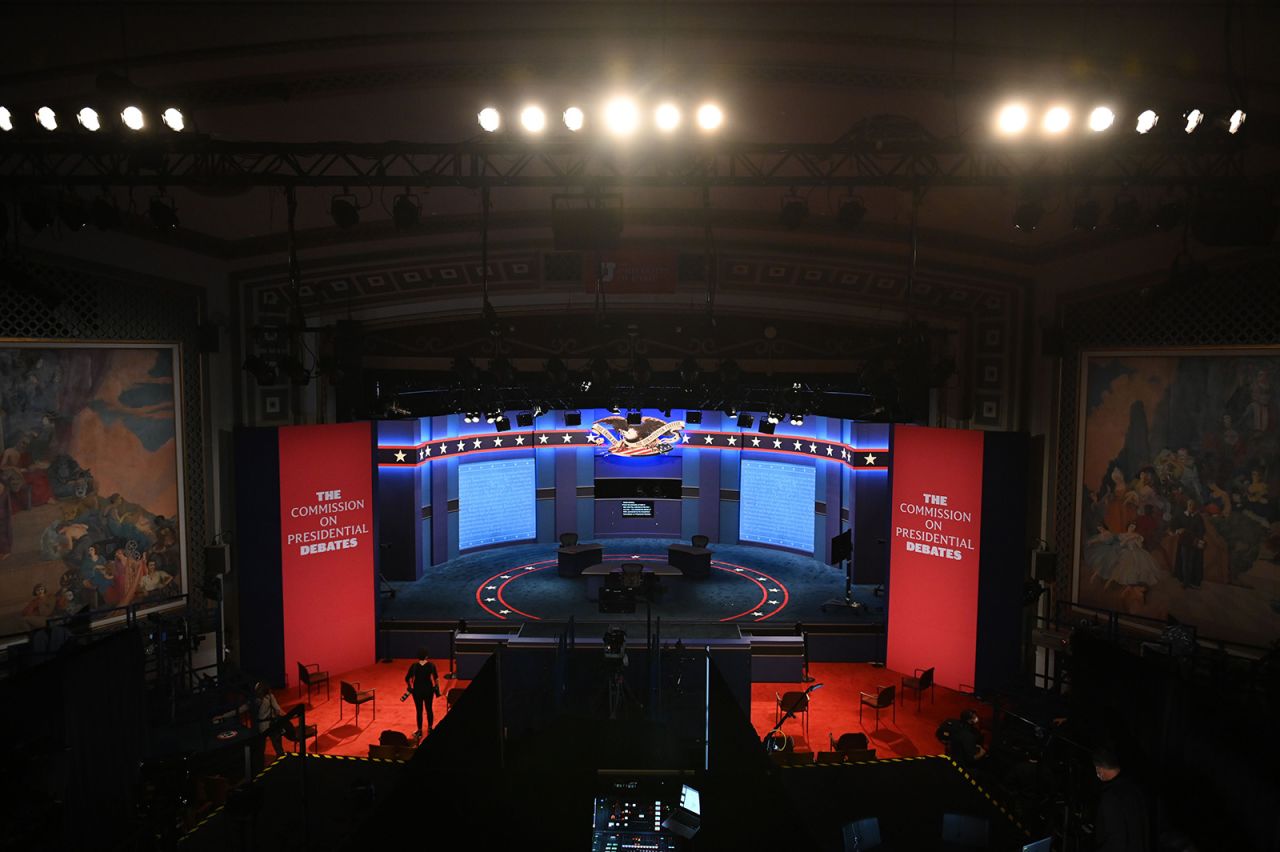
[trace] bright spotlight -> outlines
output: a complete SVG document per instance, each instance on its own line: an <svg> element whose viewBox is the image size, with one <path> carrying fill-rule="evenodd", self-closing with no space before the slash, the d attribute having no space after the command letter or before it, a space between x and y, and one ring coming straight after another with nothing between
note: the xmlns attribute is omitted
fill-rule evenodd
<svg viewBox="0 0 1280 852"><path fill-rule="evenodd" d="M13 130L12 114L7 107L0 106L0 131L9 132Z"/></svg>
<svg viewBox="0 0 1280 852"><path fill-rule="evenodd" d="M1056 106L1051 108L1046 112L1042 121L1042 127L1046 132L1055 134L1064 132L1070 126L1071 120L1071 113L1067 108L1060 106Z"/></svg>
<svg viewBox="0 0 1280 852"><path fill-rule="evenodd" d="M1236 109L1231 115L1229 119L1228 128L1229 133L1235 134L1240 130L1246 119L1246 113L1240 109ZM5 115L3 108L0 108L0 127L3 127ZM10 128L5 127L6 130Z"/></svg>
<svg viewBox="0 0 1280 852"><path fill-rule="evenodd" d="M170 107L165 110L161 116L163 124L176 132L182 132L185 128L185 118L182 112L176 108Z"/></svg>
<svg viewBox="0 0 1280 852"><path fill-rule="evenodd" d="M480 126L485 132L496 132L501 125L501 119L499 111L495 108L491 107L485 107L477 114L477 119Z"/></svg>
<svg viewBox="0 0 1280 852"><path fill-rule="evenodd" d="M1029 122L1029 114L1027 108L1020 104L1008 104L1001 109L997 116L997 128L1000 133L1007 135L1016 135L1025 130Z"/></svg>
<svg viewBox="0 0 1280 852"><path fill-rule="evenodd" d="M619 136L632 134L637 128L639 120L637 105L631 99L620 97L612 100L605 106L604 117L606 128L612 133Z"/></svg>
<svg viewBox="0 0 1280 852"><path fill-rule="evenodd" d="M143 129L145 125L145 120L144 115L140 108L131 105L126 107L121 114L121 119L127 128L134 131L139 131Z"/></svg>
<svg viewBox="0 0 1280 852"><path fill-rule="evenodd" d="M1196 129L1204 120L1204 113L1198 109L1193 109L1184 115L1185 121L1184 132L1188 134L1193 133Z"/></svg>
<svg viewBox="0 0 1280 852"><path fill-rule="evenodd" d="M1157 113L1154 110L1148 109L1142 112L1138 117L1136 125L1136 131L1140 134L1145 134L1154 129L1158 122L1159 118Z"/></svg>
<svg viewBox="0 0 1280 852"><path fill-rule="evenodd" d="M89 107L86 107L81 109L77 115L77 120L80 125L90 132L97 132L101 127L101 122L97 111Z"/></svg>
<svg viewBox="0 0 1280 852"><path fill-rule="evenodd" d="M722 109L717 105L713 103L705 103L698 108L696 115L697 124L703 131L714 131L719 129L723 125L724 119L724 115Z"/></svg>
<svg viewBox="0 0 1280 852"><path fill-rule="evenodd" d="M1115 118L1115 113L1109 107L1103 106L1099 106L1092 110L1089 119L1089 129L1095 132L1101 132L1107 130L1113 125Z"/></svg>
<svg viewBox="0 0 1280 852"><path fill-rule="evenodd" d="M35 115L38 124L45 129L49 131L56 130L57 126L56 114L52 108L45 106L38 109Z"/></svg>
<svg viewBox="0 0 1280 852"><path fill-rule="evenodd" d="M585 119L583 111L577 107L570 107L563 112L563 121L567 129L573 132L577 132L583 128Z"/></svg>
<svg viewBox="0 0 1280 852"><path fill-rule="evenodd" d="M520 115L521 126L528 132L533 133L540 133L546 128L546 114L540 107L531 105L524 108Z"/></svg>
<svg viewBox="0 0 1280 852"><path fill-rule="evenodd" d="M655 111L654 117L657 128L663 132L672 132L679 126L681 119L681 115L678 107L670 103L662 103Z"/></svg>

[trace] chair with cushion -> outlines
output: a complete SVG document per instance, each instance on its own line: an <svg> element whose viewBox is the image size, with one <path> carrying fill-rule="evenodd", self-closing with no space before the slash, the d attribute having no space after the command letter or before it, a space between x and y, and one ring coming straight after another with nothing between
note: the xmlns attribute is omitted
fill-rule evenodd
<svg viewBox="0 0 1280 852"><path fill-rule="evenodd" d="M852 750L861 750L869 747L869 743L865 733L859 732L852 732L848 733L844 733L837 739L829 734L829 739L831 751L836 752L846 752Z"/></svg>
<svg viewBox="0 0 1280 852"><path fill-rule="evenodd" d="M572 547L578 544L579 537L576 532L568 532L559 534L560 547Z"/></svg>
<svg viewBox="0 0 1280 852"><path fill-rule="evenodd" d="M917 712L920 711L921 698L923 691L929 690L931 694L931 703L934 703L935 690L934 679L934 666L927 669L915 669L914 677L903 676L900 683L904 693L908 690L914 690L917 694Z"/></svg>
<svg viewBox="0 0 1280 852"><path fill-rule="evenodd" d="M691 545L696 548L705 549L709 546L709 536L699 534L691 536Z"/></svg>
<svg viewBox="0 0 1280 852"><path fill-rule="evenodd" d="M307 691L307 702L310 703L312 687L318 688L322 683L326 691L326 700L329 700L329 673L325 671L319 671L318 663L306 664L299 662L297 665L299 685L299 697L301 698L303 685Z"/></svg>
<svg viewBox="0 0 1280 852"><path fill-rule="evenodd" d="M311 750L312 754L318 752L318 726L314 724L309 724L302 728L298 728L299 734L296 738L297 745L296 749L298 753L302 753L303 741L308 738L313 739Z"/></svg>
<svg viewBox="0 0 1280 852"><path fill-rule="evenodd" d="M779 725L779 721L784 714L791 713L795 715L803 715L802 725L807 743L808 739L809 695L803 691L789 691L782 694L775 693L776 700L775 715L775 726Z"/></svg>
<svg viewBox="0 0 1280 852"><path fill-rule="evenodd" d="M863 708L869 707L875 709L876 719L876 728L878 731L879 719L879 710L886 708L892 708L892 718L896 724L896 704L895 700L896 692L894 685L878 686L875 693L860 692L859 717L859 723L862 724Z"/></svg>
<svg viewBox="0 0 1280 852"><path fill-rule="evenodd" d="M373 702L373 719L376 720L376 689L361 690L359 682L340 681L340 719L343 715L344 705L349 703L355 705L356 723L358 727L360 706L364 703Z"/></svg>

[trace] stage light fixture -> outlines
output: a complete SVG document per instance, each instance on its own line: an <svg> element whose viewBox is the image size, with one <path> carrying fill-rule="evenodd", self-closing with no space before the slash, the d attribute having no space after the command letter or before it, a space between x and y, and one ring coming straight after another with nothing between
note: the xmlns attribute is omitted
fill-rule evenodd
<svg viewBox="0 0 1280 852"><path fill-rule="evenodd" d="M173 201L165 196L161 195L152 198L149 204L148 214L154 226L160 231L170 231L176 229L179 225L179 220Z"/></svg>
<svg viewBox="0 0 1280 852"><path fill-rule="evenodd" d="M1011 103L1001 108L997 115L996 122L996 127L1001 134L1010 136L1019 134L1025 130L1029 122L1029 111L1024 105L1017 103Z"/></svg>
<svg viewBox="0 0 1280 852"><path fill-rule="evenodd" d="M519 427L532 427L534 420L534 414L531 412L518 412L516 418L516 422Z"/></svg>
<svg viewBox="0 0 1280 852"><path fill-rule="evenodd" d="M1029 200L1019 203L1015 210L1012 223L1017 230L1034 231L1040 223L1045 212L1042 204L1038 201Z"/></svg>
<svg viewBox="0 0 1280 852"><path fill-rule="evenodd" d="M656 108L654 115L655 124L658 130L665 133L673 132L680 126L681 116L679 108L674 103L663 103Z"/></svg>
<svg viewBox="0 0 1280 852"><path fill-rule="evenodd" d="M585 116L583 110L575 106L571 106L564 111L562 117L565 127L572 132L577 132L581 130L585 123Z"/></svg>
<svg viewBox="0 0 1280 852"><path fill-rule="evenodd" d="M1140 113L1137 119L1135 127L1137 133L1142 134L1146 134L1153 130L1158 124L1159 116L1154 110L1147 109Z"/></svg>
<svg viewBox="0 0 1280 852"><path fill-rule="evenodd" d="M722 109L716 103L703 103L696 112L696 120L700 129L707 132L713 132L720 129L723 125L725 116Z"/></svg>
<svg viewBox="0 0 1280 852"><path fill-rule="evenodd" d="M852 229L858 226L865 216L867 209L862 199L857 196L848 196L841 201L837 213L837 220L840 226L845 229Z"/></svg>
<svg viewBox="0 0 1280 852"><path fill-rule="evenodd" d="M49 205L42 199L35 197L29 197L21 200L19 207L22 218L30 229L34 232L40 232L47 228L53 223L54 217Z"/></svg>
<svg viewBox="0 0 1280 852"><path fill-rule="evenodd" d="M133 131L141 131L145 126L145 117L141 109L133 104L125 108L121 113L121 120L127 128Z"/></svg>
<svg viewBox="0 0 1280 852"><path fill-rule="evenodd" d="M418 196L407 192L395 196L392 207L392 219L397 230L409 230L418 226L421 219L422 208Z"/></svg>
<svg viewBox="0 0 1280 852"><path fill-rule="evenodd" d="M792 414L789 422L793 426L804 426L804 416L801 414Z"/></svg>
<svg viewBox="0 0 1280 852"><path fill-rule="evenodd" d="M97 132L101 127L101 121L98 112L90 107L83 107L77 114L77 120L81 127L90 132Z"/></svg>
<svg viewBox="0 0 1280 852"><path fill-rule="evenodd" d="M762 420L758 426L758 431L763 434L770 435L775 434L776 426L776 422L771 422L768 420Z"/></svg>
<svg viewBox="0 0 1280 852"><path fill-rule="evenodd" d="M1191 135L1200 125L1204 121L1205 115L1201 110L1193 108L1184 115L1185 124L1184 125L1184 132Z"/></svg>
<svg viewBox="0 0 1280 852"><path fill-rule="evenodd" d="M478 112L477 116L477 120L481 128L486 132L492 133L497 131L501 125L501 117L499 111L493 107L485 107Z"/></svg>
<svg viewBox="0 0 1280 852"><path fill-rule="evenodd" d="M68 191L60 196L58 200L58 216L66 227L73 232L83 229L88 223L90 217L87 206L82 198L73 192Z"/></svg>
<svg viewBox="0 0 1280 852"><path fill-rule="evenodd" d="M55 111L51 108L47 106L42 106L36 111L35 116L37 123L43 128L48 131L52 131L56 130L58 125Z"/></svg>
<svg viewBox="0 0 1280 852"><path fill-rule="evenodd" d="M1089 121L1089 127L1092 132L1102 132L1107 130L1113 126L1115 118L1115 114L1113 110L1105 106L1100 106L1093 109L1090 114Z"/></svg>
<svg viewBox="0 0 1280 852"><path fill-rule="evenodd" d="M632 409L628 411L626 418L628 425L640 425L642 421L642 412L636 409Z"/></svg>
<svg viewBox="0 0 1280 852"><path fill-rule="evenodd" d="M94 198L90 205L90 214L95 227L99 230L110 230L119 229L121 222L120 209L113 196L105 193Z"/></svg>
<svg viewBox="0 0 1280 852"><path fill-rule="evenodd" d="M339 228L348 229L358 224L360 219L359 206L354 195L347 193L336 195L331 199L330 213L333 220Z"/></svg>
<svg viewBox="0 0 1280 852"><path fill-rule="evenodd" d="M534 105L529 105L522 110L520 116L520 121L521 125L526 132L537 134L543 132L546 126L546 116L545 112L541 107Z"/></svg>
<svg viewBox="0 0 1280 852"><path fill-rule="evenodd" d="M780 211L779 216L781 224L789 230L796 230L808 216L809 211L808 202L793 191L782 197L780 204Z"/></svg>
<svg viewBox="0 0 1280 852"><path fill-rule="evenodd" d="M782 415L779 413L771 411L768 414L764 421L764 422L775 425L781 422Z"/></svg>
<svg viewBox="0 0 1280 852"><path fill-rule="evenodd" d="M750 429L754 422L753 416L747 413L740 413L737 418L737 424L739 428L746 429Z"/></svg>
<svg viewBox="0 0 1280 852"><path fill-rule="evenodd" d="M0 105L0 131L9 132L13 130L12 112L6 107Z"/></svg>
<svg viewBox="0 0 1280 852"><path fill-rule="evenodd" d="M637 129L639 121L638 108L633 100L623 97L618 97L608 102L605 107L604 118L606 129L611 133L617 136L628 136Z"/></svg>
<svg viewBox="0 0 1280 852"><path fill-rule="evenodd" d="M566 411L564 415L564 421L566 426L581 426L581 411L573 410L575 411Z"/></svg>
<svg viewBox="0 0 1280 852"><path fill-rule="evenodd" d="M1059 134L1065 132L1071 125L1071 115L1070 110L1062 106L1055 106L1048 109L1042 120L1042 129L1046 132L1052 134Z"/></svg>
<svg viewBox="0 0 1280 852"><path fill-rule="evenodd" d="M471 424L480 422L481 417L479 412L466 412L463 417L464 423Z"/></svg>
<svg viewBox="0 0 1280 852"><path fill-rule="evenodd" d="M500 432L508 431L511 425L510 420L505 415L500 413L493 421L495 429L495 431Z"/></svg>
<svg viewBox="0 0 1280 852"><path fill-rule="evenodd" d="M185 128L185 118L183 113L178 109L174 107L169 107L163 111L161 118L162 123L174 132L182 132Z"/></svg>
<svg viewBox="0 0 1280 852"><path fill-rule="evenodd" d="M1095 230L1100 220L1101 213L1099 203L1093 199L1083 199L1077 203L1073 213L1072 226L1074 230L1090 231Z"/></svg>
<svg viewBox="0 0 1280 852"><path fill-rule="evenodd" d="M1228 121L1228 132L1234 135L1239 132L1246 120L1246 114L1244 110L1236 109L1232 113ZM4 117L0 114L0 118ZM0 126L3 126L1 122Z"/></svg>
<svg viewBox="0 0 1280 852"><path fill-rule="evenodd" d="M686 422L691 425L700 425L702 422L702 410L686 410Z"/></svg>

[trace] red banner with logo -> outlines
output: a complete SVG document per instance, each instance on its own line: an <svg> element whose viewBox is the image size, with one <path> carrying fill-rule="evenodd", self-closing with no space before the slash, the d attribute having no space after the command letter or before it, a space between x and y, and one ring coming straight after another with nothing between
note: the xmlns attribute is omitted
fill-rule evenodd
<svg viewBox="0 0 1280 852"><path fill-rule="evenodd" d="M917 668L934 667L936 683L953 689L974 684L977 632L984 436L982 432L901 426L894 429L888 638L886 666L909 675Z"/></svg>
<svg viewBox="0 0 1280 852"><path fill-rule="evenodd" d="M593 252L583 252L583 281L588 292L595 293L598 277L603 291L610 294L643 293L670 293L675 291L678 281L678 255L674 252L631 250L612 250L599 253Z"/></svg>
<svg viewBox="0 0 1280 852"><path fill-rule="evenodd" d="M323 671L341 672L367 665L375 661L375 601L371 431L368 422L333 425L284 427L279 430L283 617L285 666L290 678L296 677L296 663L318 663ZM243 554L241 560L252 570L253 554Z"/></svg>

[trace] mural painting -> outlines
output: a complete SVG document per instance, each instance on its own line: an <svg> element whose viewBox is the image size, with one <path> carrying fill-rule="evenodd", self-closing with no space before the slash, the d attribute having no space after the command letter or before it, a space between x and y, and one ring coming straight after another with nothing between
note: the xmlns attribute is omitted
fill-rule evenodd
<svg viewBox="0 0 1280 852"><path fill-rule="evenodd" d="M0 560L0 637L43 627L50 618L174 597L186 589L178 412L178 347L170 345L57 345L0 341Z"/></svg>
<svg viewBox="0 0 1280 852"><path fill-rule="evenodd" d="M1280 374L1280 353L1274 350L1182 351L1172 352L1101 352L1082 355L1079 468L1075 597L1079 603L1194 626L1200 635L1265 647L1280 638L1280 401L1273 386Z"/></svg>

